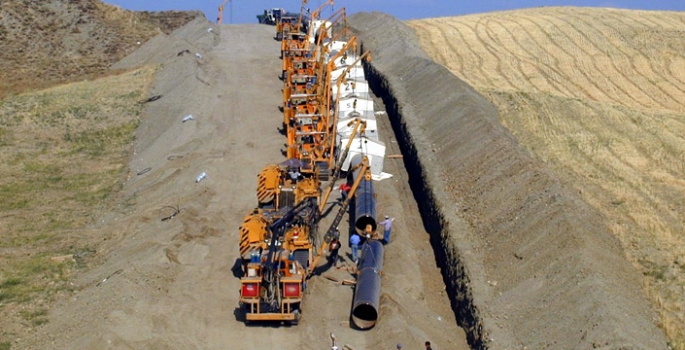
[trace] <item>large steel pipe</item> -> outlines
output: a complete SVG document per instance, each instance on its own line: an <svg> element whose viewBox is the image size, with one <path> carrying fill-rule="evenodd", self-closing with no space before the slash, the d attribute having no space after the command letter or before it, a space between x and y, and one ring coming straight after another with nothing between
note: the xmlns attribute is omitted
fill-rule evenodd
<svg viewBox="0 0 685 350"><path fill-rule="evenodd" d="M368 329L374 326L378 320L381 286L381 279L380 274L383 264L384 245L379 241L375 240L369 240L361 247L361 258L358 265L358 275L355 288L352 311L352 318L354 325L360 329Z"/></svg>
<svg viewBox="0 0 685 350"><path fill-rule="evenodd" d="M355 212L354 221L356 231L363 236L367 230L367 226L370 226L371 232L375 232L377 227L376 214L376 200L373 185L373 180L362 178L354 196ZM351 168L356 167L362 162L362 156L359 154L353 156L350 164ZM353 181L356 181L359 176L365 176L365 174L361 173L361 169L357 168L353 173Z"/></svg>

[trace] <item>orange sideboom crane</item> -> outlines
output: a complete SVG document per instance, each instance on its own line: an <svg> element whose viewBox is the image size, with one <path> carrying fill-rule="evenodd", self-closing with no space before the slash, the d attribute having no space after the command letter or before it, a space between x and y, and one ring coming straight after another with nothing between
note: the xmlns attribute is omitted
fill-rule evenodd
<svg viewBox="0 0 685 350"><path fill-rule="evenodd" d="M326 6L331 5L329 6L334 6L334 0L327 0L325 2L312 12L311 13L311 19L313 20L318 19L319 15L321 11Z"/></svg>
<svg viewBox="0 0 685 350"><path fill-rule="evenodd" d="M223 15L224 9L226 4L232 0L223 0L223 1L219 6L218 11L217 24L222 24L223 19Z"/></svg>
<svg viewBox="0 0 685 350"><path fill-rule="evenodd" d="M351 200L360 184L362 179L371 180L371 176L368 158L364 156L361 163L357 166L361 167L360 174L364 174L357 177L350 190L346 199L342 204L340 209L333 222L328 229L323 238L323 242L316 257L310 266L307 274L308 278L313 273L317 266L320 259L323 255L326 249L328 249L329 245L333 238L340 238L336 236L336 229L345 214ZM356 169L350 169L350 171L356 171ZM367 232L370 234L373 232Z"/></svg>
<svg viewBox="0 0 685 350"><path fill-rule="evenodd" d="M367 50L356 60L344 70L338 79L336 83L336 87L338 94L337 99L340 99L340 87L346 76L353 67L359 62L366 57L367 63L371 61L370 51ZM333 121L332 126L333 128L330 136L334 137L337 132L337 127L339 108L339 103L336 103L333 117ZM333 154L335 143L333 139L330 146L330 154ZM340 169L339 168L341 164L336 169L334 176L338 174ZM331 157L329 161L329 168L333 162L333 157ZM347 152L349 149L349 144L348 147L345 151L345 155L343 157L343 161L346 156ZM349 142L354 138L354 134L353 134ZM361 132L363 133L363 129Z"/></svg>
<svg viewBox="0 0 685 350"><path fill-rule="evenodd" d="M358 118L356 118L349 122L348 126L354 125L352 133L349 138L345 148L335 168L330 181L320 203L319 211L323 212L324 207L333 189L343 163L345 159L346 159L353 141L357 133L362 134L364 133L366 126L366 122ZM333 157L331 154L331 158ZM350 197L348 194L348 198Z"/></svg>

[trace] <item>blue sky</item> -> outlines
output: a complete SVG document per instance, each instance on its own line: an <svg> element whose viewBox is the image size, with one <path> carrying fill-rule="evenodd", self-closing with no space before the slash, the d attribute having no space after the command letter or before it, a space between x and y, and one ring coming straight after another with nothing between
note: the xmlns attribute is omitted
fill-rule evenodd
<svg viewBox="0 0 685 350"><path fill-rule="evenodd" d="M478 1L442 0L335 0L335 11L342 6L346 7L348 16L356 12L369 11L379 11L388 13L402 20L471 14L514 9L545 6L572 6L607 7L631 9L678 11L685 11L685 0L565 0L482 0ZM200 10L204 12L208 19L212 21L216 20L219 6L223 0L162 0L158 1L142 0L103 0L107 3L113 4L127 9L155 11L160 10ZM299 12L302 0L230 0L225 8L224 17L224 23L256 23L256 15L263 12L265 8L281 7L293 12ZM308 0L308 6L313 10L326 0ZM321 18L331 14L330 6L322 12Z"/></svg>

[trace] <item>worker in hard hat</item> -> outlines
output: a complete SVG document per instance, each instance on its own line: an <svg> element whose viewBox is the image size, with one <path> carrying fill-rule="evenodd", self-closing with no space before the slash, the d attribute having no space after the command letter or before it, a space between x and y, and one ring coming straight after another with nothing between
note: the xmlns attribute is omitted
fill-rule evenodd
<svg viewBox="0 0 685 350"><path fill-rule="evenodd" d="M289 171L289 175L293 183L297 183L301 175L297 168L293 168Z"/></svg>
<svg viewBox="0 0 685 350"><path fill-rule="evenodd" d="M392 218L391 218L387 215L385 215L385 220L378 223L384 227L384 230L383 243L386 244L390 242L390 238L392 226L392 222L396 219Z"/></svg>

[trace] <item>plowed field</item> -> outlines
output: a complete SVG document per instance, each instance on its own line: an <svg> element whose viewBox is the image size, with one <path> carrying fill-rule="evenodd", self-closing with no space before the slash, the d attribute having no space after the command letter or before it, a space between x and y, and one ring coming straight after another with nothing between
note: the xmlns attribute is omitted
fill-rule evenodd
<svg viewBox="0 0 685 350"><path fill-rule="evenodd" d="M502 122L533 157L544 162L557 176L576 190L581 198L604 215L606 227L620 240L628 258L644 275L645 290L660 315L660 324L677 348L685 348L685 244L683 210L685 206L685 43L685 14L676 12L659 12L574 8L540 8L458 17L412 21L408 23L415 30L423 48L433 58L484 95L497 106Z"/></svg>

